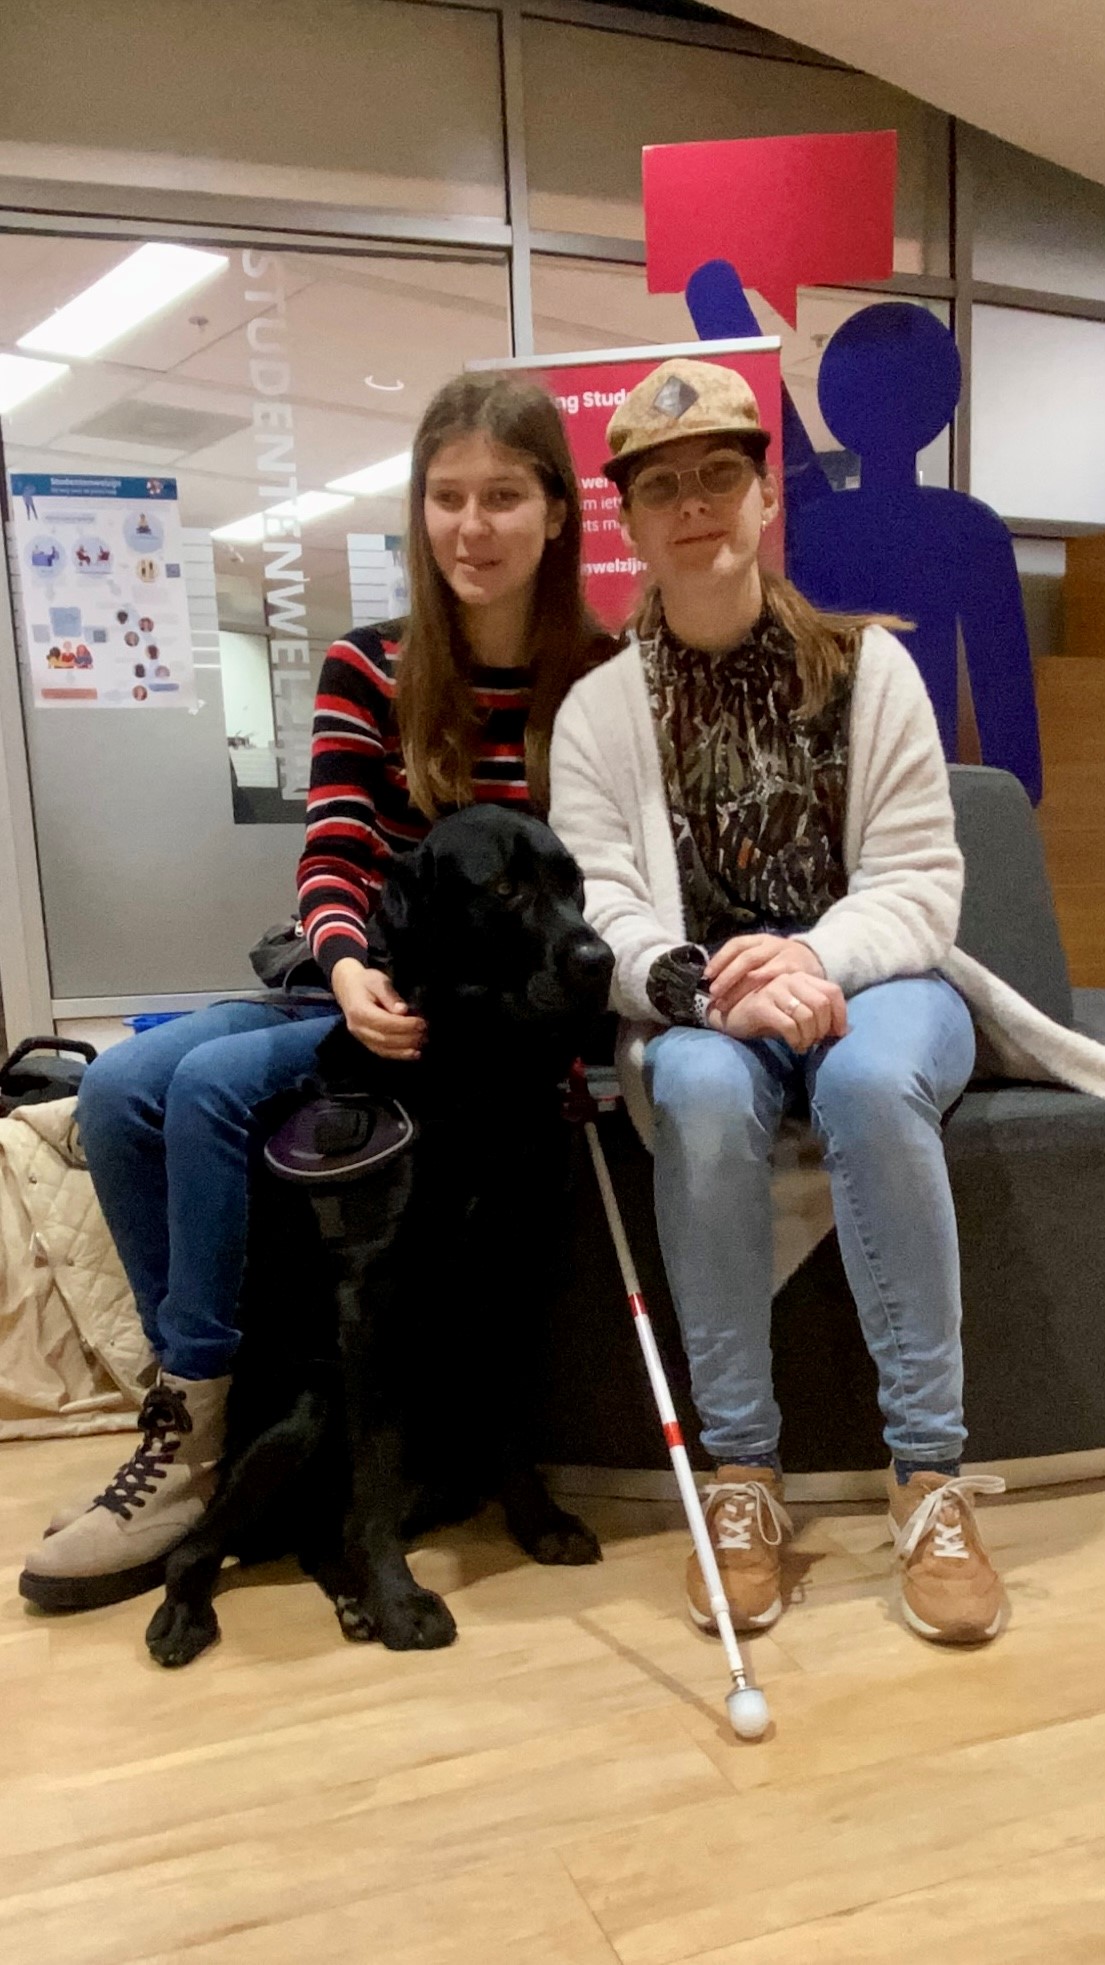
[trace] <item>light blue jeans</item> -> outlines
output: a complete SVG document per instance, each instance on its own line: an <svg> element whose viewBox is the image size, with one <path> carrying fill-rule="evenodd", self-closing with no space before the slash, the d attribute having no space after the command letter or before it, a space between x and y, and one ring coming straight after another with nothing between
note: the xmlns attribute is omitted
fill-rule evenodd
<svg viewBox="0 0 1105 1965"><path fill-rule="evenodd" d="M848 1001L849 1034L801 1056L780 1040L740 1041L709 1031L673 1026L651 1040L645 1052L645 1075L655 1119L655 1191L659 1238L688 1357L704 1447L717 1464L764 1460L777 1450L781 1417L773 1395L770 1342L772 1290L771 1156L781 1117L808 1102L813 1128L824 1149L842 1258L878 1381L886 1442L896 1460L924 1464L958 1460L963 1444L960 1278L956 1223L942 1141L942 1116L962 1093L973 1068L976 1041L968 1008L952 986L935 975L875 985Z"/></svg>
<svg viewBox="0 0 1105 1965"><path fill-rule="evenodd" d="M238 1304L246 1257L249 1186L264 1136L256 1109L311 1076L322 1037L341 1020L333 1001L276 998L271 1002L227 1002L162 1025L102 1052L83 1076L78 1103L79 1132L96 1193L134 1295L143 1327L161 1366L178 1377L201 1380L228 1373L239 1343Z"/></svg>

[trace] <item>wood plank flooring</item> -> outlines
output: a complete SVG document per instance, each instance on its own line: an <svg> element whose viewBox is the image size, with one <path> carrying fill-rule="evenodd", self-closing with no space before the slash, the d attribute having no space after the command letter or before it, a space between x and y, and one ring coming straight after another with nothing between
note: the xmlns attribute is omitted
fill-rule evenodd
<svg viewBox="0 0 1105 1965"><path fill-rule="evenodd" d="M896 1619L881 1511L871 1508L799 1509L790 1609L753 1653L776 1720L773 1737L751 1748L732 1739L720 1700L726 1681L718 1645L692 1632L680 1612L685 1534L672 1505L604 1500L582 1504L604 1539L607 1560L592 1571L543 1571L519 1558L492 1517L432 1539L413 1559L419 1578L449 1593L462 1633L450 1651L407 1658L344 1643L320 1593L285 1566L228 1578L220 1599L222 1644L181 1674L148 1663L141 1636L155 1597L66 1621L35 1617L14 1596L20 1557L54 1503L110 1472L121 1442L95 1439L0 1448L0 1958L12 1965L331 1965L859 1965L910 1957L954 1965L1071 1965L1105 1956L1105 1484L1014 1498L987 1510L987 1534L1005 1569L1013 1626L993 1648L974 1654L940 1653L910 1636Z"/></svg>

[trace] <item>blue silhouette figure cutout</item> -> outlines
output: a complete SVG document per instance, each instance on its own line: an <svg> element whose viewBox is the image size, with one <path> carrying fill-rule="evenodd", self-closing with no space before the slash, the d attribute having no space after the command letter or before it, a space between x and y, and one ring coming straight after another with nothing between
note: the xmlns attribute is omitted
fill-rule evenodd
<svg viewBox="0 0 1105 1965"><path fill-rule="evenodd" d="M788 571L803 593L823 608L893 613L917 625L904 637L927 684L947 757L958 756L958 636L962 636L983 762L1014 772L1035 804L1042 794L1042 772L1032 670L1021 594L1010 534L994 510L965 493L916 483L916 454L949 424L959 398L962 371L950 331L925 310L910 303L886 303L865 308L838 329L824 350L819 379L819 403L829 428L861 461L860 487L806 503L788 515Z"/></svg>
<svg viewBox="0 0 1105 1965"><path fill-rule="evenodd" d="M695 270L684 292L697 334L703 341L733 339L749 335L759 337L762 332L736 269L726 260L714 260ZM784 383L782 389L782 447L784 503L788 519L788 553L791 515L816 498L832 495L832 487L824 472L799 413Z"/></svg>

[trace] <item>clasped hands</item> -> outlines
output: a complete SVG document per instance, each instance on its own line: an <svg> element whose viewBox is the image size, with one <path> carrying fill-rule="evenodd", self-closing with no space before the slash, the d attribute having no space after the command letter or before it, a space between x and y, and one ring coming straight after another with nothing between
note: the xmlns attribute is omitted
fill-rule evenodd
<svg viewBox="0 0 1105 1965"><path fill-rule="evenodd" d="M827 979L815 951L800 940L761 933L732 938L713 955L704 972L702 986L710 995L709 1027L740 1039L781 1038L796 1052L805 1053L824 1040L844 1036L847 1031L846 1003L841 989Z"/></svg>

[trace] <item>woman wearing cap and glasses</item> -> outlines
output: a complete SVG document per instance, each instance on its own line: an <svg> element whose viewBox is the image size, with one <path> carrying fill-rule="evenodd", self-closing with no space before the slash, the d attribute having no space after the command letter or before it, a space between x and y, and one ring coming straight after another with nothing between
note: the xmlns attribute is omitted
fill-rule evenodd
<svg viewBox="0 0 1105 1965"><path fill-rule="evenodd" d="M589 919L616 952L613 1002L624 1018L620 1055L629 1107L654 1145L657 1222L706 1446L717 1468L707 1514L736 1625L763 1629L781 1613L780 1548L787 1533L769 1350L772 1286L771 1153L782 1116L807 1104L828 1165L841 1252L878 1377L905 1617L926 1638L975 1643L999 1631L1005 1599L973 1518L974 1482L960 1479L963 1428L958 1247L940 1123L969 1080L976 1047L966 1002L937 971L953 945L963 884L945 765L929 700L910 655L881 622L819 613L789 583L759 566L760 537L780 508L755 396L736 372L700 361L671 360L634 389L610 421L608 475L622 492L624 524L647 570L648 590L635 635L622 653L571 691L554 726L551 821L586 873ZM711 1614L694 1555L686 1579L692 1617L708 1628Z"/></svg>

